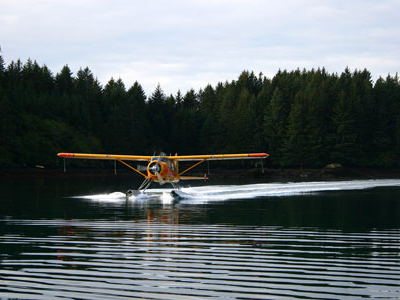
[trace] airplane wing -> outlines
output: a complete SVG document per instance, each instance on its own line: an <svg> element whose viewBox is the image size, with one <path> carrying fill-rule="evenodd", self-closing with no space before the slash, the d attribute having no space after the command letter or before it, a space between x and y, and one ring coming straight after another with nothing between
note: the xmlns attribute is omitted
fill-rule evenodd
<svg viewBox="0 0 400 300"><path fill-rule="evenodd" d="M250 153L246 154L227 154L205 155L199 155L169 156L166 157L171 160L184 161L191 161L214 160L223 160L246 159L262 159L266 158L270 155L266 153ZM120 160L143 161L150 161L154 156L128 155L101 154L74 153L58 153L57 156L65 158L88 159L111 160Z"/></svg>
<svg viewBox="0 0 400 300"><path fill-rule="evenodd" d="M60 157L67 158L88 159L110 160L121 160L142 161L150 161L152 157L152 156L129 155L124 155L102 154L97 154L75 153L58 153L57 155Z"/></svg>
<svg viewBox="0 0 400 300"><path fill-rule="evenodd" d="M266 153L250 153L248 154L228 154L206 155L195 155L175 156L171 156L167 157L171 160L186 161L191 161L212 160L224 160L245 159L264 159L266 158L270 155Z"/></svg>

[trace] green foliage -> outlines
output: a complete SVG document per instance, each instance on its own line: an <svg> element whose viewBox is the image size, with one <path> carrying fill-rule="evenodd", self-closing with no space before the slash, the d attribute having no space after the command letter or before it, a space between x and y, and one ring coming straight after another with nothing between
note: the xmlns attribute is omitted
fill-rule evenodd
<svg viewBox="0 0 400 300"><path fill-rule="evenodd" d="M288 120L287 129L287 136L285 140L284 149L283 147L284 153L282 161L283 165L298 166L305 167L307 160L306 156L308 152L308 136L307 109L309 108L306 102L308 100L305 95L300 91L296 96L291 108Z"/></svg>
<svg viewBox="0 0 400 300"><path fill-rule="evenodd" d="M59 95L68 94L72 93L73 88L74 84L74 78L72 77L72 73L68 66L69 65L65 65L60 72L56 75L55 80L55 88Z"/></svg>
<svg viewBox="0 0 400 300"><path fill-rule="evenodd" d="M277 86L274 92L272 97L267 107L264 118L264 135L267 147L270 152L275 154L271 159L274 164L278 165L282 158L284 153L283 149L286 132L286 118L287 120L285 105L282 94Z"/></svg>
<svg viewBox="0 0 400 300"><path fill-rule="evenodd" d="M67 64L54 76L47 67L31 60L23 63L19 60L6 66L0 54L0 167L45 165L56 166L62 162L55 156L57 152L76 152L150 154L161 151L181 154L212 153L267 152L271 154L269 162L272 166L320 167L333 162L355 166L400 166L400 84L398 76L378 79L374 85L367 70L350 72L347 67L341 75L327 73L325 69L310 70L280 71L271 79L244 70L236 80L217 84L214 89L210 84L198 92L191 90L184 94L166 96L159 85L148 99L138 81L127 89L121 79L111 79L103 88L88 68L80 69L74 76Z"/></svg>

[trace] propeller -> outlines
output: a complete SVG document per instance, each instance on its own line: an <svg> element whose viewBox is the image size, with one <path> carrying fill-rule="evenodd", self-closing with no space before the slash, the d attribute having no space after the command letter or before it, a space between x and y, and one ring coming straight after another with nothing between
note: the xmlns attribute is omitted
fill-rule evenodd
<svg viewBox="0 0 400 300"><path fill-rule="evenodd" d="M161 167L159 163L157 162L159 161L155 161L153 162L149 165L148 169L151 174L155 175L159 174L160 170L161 172Z"/></svg>

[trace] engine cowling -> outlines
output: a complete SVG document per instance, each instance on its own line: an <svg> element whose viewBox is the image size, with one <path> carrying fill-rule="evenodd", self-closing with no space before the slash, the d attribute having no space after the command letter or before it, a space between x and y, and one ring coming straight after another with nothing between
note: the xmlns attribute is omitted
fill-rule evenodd
<svg viewBox="0 0 400 300"><path fill-rule="evenodd" d="M161 164L157 161L153 161L151 162L150 162L147 169L150 174L156 176L156 175L161 173L162 169L162 168Z"/></svg>

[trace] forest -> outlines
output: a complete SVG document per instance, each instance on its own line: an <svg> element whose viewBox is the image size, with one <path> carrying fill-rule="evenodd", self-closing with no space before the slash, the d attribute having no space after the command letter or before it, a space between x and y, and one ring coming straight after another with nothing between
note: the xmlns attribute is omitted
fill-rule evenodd
<svg viewBox="0 0 400 300"><path fill-rule="evenodd" d="M261 73L257 75L250 71L243 71L236 80L221 82L214 86L208 85L198 91L190 90L183 94L179 91L174 95L166 95L159 84L151 95L146 95L139 82L135 82L127 88L121 79L116 80L112 78L103 87L89 68L82 68L74 74L66 64L55 76L48 68L30 59L26 62L14 61L6 65L0 51L0 168L32 167L39 165L49 168L59 167L63 162L55 155L59 152L78 152L151 155L155 153L205 154L253 152L269 152L268 166L275 168L319 168L331 163L337 163L351 167L400 167L400 82L397 75L379 79L373 82L371 73L367 69L350 71L348 67L340 74L327 72L324 68L308 70L278 71L273 78L267 78ZM84 165L77 161L77 166Z"/></svg>

